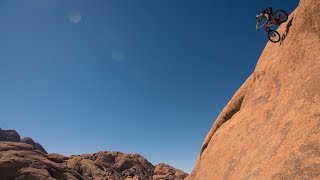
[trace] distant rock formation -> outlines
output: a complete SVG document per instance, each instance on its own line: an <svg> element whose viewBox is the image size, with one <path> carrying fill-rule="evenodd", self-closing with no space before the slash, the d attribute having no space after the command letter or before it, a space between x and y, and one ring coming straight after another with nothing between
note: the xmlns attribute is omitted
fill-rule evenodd
<svg viewBox="0 0 320 180"><path fill-rule="evenodd" d="M89 179L135 180L182 180L189 175L164 163L154 166L142 156L138 154L126 154L119 152L113 152L105 151L92 154L75 155L68 157L58 154L48 154L40 144L36 143L30 138L23 138L20 142L20 137L18 133L12 130L8 131L0 130L1 135L0 138L4 140L0 142L0 179L16 179L14 178L27 179L70 179L91 180Z"/></svg>
<svg viewBox="0 0 320 180"><path fill-rule="evenodd" d="M21 141L20 136L15 130L2 130L0 127L0 141L6 141L19 142Z"/></svg>
<svg viewBox="0 0 320 180"><path fill-rule="evenodd" d="M18 142L6 142L2 141L4 142L0 142L0 179L19 179L28 180L37 179L42 180L55 178L56 179L75 179L84 179L81 175L74 171L68 170L64 164L56 163L48 159L47 156L42 153L33 146L29 144Z"/></svg>
<svg viewBox="0 0 320 180"><path fill-rule="evenodd" d="M29 144L34 146L42 152L42 153L47 154L46 150L41 146L43 145L40 145L40 144L33 141L34 140L28 137L24 137L26 138L21 139L21 142Z"/></svg>
<svg viewBox="0 0 320 180"><path fill-rule="evenodd" d="M106 179L137 179L146 180L150 179L165 180L177 180L184 179L187 175L187 174L168 165L163 164L154 166L143 157L138 154L126 154L118 152L114 152L102 151L104 152L99 152L92 155L88 154L75 156L71 156L66 162L68 169L78 172L85 178L90 178L97 179L102 177Z"/></svg>
<svg viewBox="0 0 320 180"><path fill-rule="evenodd" d="M254 72L240 88L220 114L204 140L195 168L188 179L200 180L241 179L320 179L320 0L301 0L299 5L286 22L281 25L277 31L283 34L281 44L268 43L261 56Z"/></svg>
<svg viewBox="0 0 320 180"><path fill-rule="evenodd" d="M17 142L21 142L26 143L32 145L42 152L42 153L47 154L46 150L38 143L34 142L31 138L28 137L21 139L19 134L14 130L2 130L0 127L0 141L4 141Z"/></svg>
<svg viewBox="0 0 320 180"><path fill-rule="evenodd" d="M136 154L125 154L118 152L110 152L104 151L106 152L101 152L93 154L94 155L88 154L79 155L75 156L71 156L66 162L67 167L72 170L78 172L86 179L90 178L97 179L102 177L106 179L152 179L153 171L153 165L140 155Z"/></svg>
<svg viewBox="0 0 320 180"><path fill-rule="evenodd" d="M180 170L174 168L164 163L159 163L161 164L156 165L154 170L153 177L154 180L182 180L186 178L189 175L184 172Z"/></svg>

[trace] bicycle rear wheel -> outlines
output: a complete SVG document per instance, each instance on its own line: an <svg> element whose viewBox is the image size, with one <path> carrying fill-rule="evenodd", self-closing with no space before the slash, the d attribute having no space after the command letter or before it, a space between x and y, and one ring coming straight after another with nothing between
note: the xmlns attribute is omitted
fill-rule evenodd
<svg viewBox="0 0 320 180"><path fill-rule="evenodd" d="M276 43L280 41L281 37L279 33L277 31L273 30L269 30L268 33L268 38L271 42Z"/></svg>
<svg viewBox="0 0 320 180"><path fill-rule="evenodd" d="M286 11L282 10L277 10L275 13L276 18L278 22L278 24L280 24L287 21L288 19L288 13Z"/></svg>

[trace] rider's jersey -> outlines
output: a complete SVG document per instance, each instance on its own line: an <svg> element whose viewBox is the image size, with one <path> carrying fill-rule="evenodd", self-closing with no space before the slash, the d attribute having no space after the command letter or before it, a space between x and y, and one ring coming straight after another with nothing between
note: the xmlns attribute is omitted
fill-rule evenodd
<svg viewBox="0 0 320 180"><path fill-rule="evenodd" d="M262 10L262 14L268 15L267 16L267 18L270 19L272 18L273 11L271 7L266 8L263 12Z"/></svg>
<svg viewBox="0 0 320 180"><path fill-rule="evenodd" d="M267 8L260 13L260 14L256 16L256 20L259 22L263 20L265 18L267 18L269 21L272 17L273 11L271 7L269 7Z"/></svg>

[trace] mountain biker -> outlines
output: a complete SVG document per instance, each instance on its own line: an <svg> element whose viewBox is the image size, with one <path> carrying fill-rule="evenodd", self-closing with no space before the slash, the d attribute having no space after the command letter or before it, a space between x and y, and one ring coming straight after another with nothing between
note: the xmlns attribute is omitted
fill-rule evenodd
<svg viewBox="0 0 320 180"><path fill-rule="evenodd" d="M277 20L273 17L273 11L271 7L268 7L259 14L256 17L257 22L256 27L257 30L259 27L259 23L265 18L267 18L267 21L265 21L270 23L267 25L265 23L265 26L270 26L275 25L276 22L277 24Z"/></svg>

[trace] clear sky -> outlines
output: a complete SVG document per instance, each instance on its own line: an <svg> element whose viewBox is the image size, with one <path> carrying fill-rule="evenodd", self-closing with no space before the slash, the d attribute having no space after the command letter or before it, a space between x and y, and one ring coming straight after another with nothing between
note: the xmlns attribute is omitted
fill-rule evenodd
<svg viewBox="0 0 320 180"><path fill-rule="evenodd" d="M192 170L204 139L215 119L234 93L252 72L267 40L265 31L255 31L255 15L268 6L284 9L290 12L297 6L299 0L250 0L246 1L236 0L143 0L0 0L0 128L5 129L16 129L23 137L29 136L43 145L47 151L66 155L97 152L102 150L119 151L127 153L138 153L144 156L153 164L164 162L188 172Z"/></svg>

